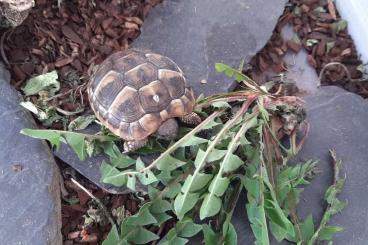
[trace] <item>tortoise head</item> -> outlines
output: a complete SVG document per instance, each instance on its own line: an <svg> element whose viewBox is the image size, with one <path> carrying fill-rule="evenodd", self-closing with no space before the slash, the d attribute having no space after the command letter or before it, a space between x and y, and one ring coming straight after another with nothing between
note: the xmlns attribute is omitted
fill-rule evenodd
<svg viewBox="0 0 368 245"><path fill-rule="evenodd" d="M157 138L168 140L172 140L176 137L178 130L178 123L176 119L174 118L170 118L161 124L161 126L160 126L155 134Z"/></svg>

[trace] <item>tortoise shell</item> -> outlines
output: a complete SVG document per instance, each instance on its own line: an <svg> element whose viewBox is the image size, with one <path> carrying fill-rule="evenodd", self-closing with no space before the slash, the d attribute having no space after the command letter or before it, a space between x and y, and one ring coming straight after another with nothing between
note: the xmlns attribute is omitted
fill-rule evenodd
<svg viewBox="0 0 368 245"><path fill-rule="evenodd" d="M144 139L155 132L163 122L170 118L183 116L189 114L194 110L195 100L192 89L189 87L181 70L172 60L166 57L155 53L136 50L129 50L115 53L110 56L104 61L101 64L91 77L88 87L88 94L91 106L97 117L110 131L127 141Z"/></svg>

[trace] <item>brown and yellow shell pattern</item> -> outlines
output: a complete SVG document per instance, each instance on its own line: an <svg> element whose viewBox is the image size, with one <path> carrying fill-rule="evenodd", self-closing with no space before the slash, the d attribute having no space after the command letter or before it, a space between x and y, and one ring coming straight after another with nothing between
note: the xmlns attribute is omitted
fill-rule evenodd
<svg viewBox="0 0 368 245"><path fill-rule="evenodd" d="M144 139L155 132L163 122L170 118L183 116L189 114L193 111L195 104L195 99L192 89L189 87L181 70L172 60L164 56L158 54L136 50L130 50L115 53L106 59L98 68L92 76L88 86L88 94L91 106L97 117L110 131L127 141Z"/></svg>

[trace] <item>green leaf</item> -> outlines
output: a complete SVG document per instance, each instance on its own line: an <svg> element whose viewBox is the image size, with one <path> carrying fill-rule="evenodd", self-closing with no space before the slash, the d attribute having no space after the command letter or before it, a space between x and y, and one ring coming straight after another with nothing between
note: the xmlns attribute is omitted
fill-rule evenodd
<svg viewBox="0 0 368 245"><path fill-rule="evenodd" d="M68 128L69 131L73 131L82 130L86 128L96 119L95 115L89 115L87 116L79 116L75 119L69 123Z"/></svg>
<svg viewBox="0 0 368 245"><path fill-rule="evenodd" d="M336 233L339 232L343 231L343 228L338 226L326 226L322 228L319 233L319 237L318 240L322 241L326 241L331 240Z"/></svg>
<svg viewBox="0 0 368 245"><path fill-rule="evenodd" d="M169 202L165 200L159 199L160 200L155 200L152 204L150 208L151 212L156 213L162 213L171 210L171 206L170 202Z"/></svg>
<svg viewBox="0 0 368 245"><path fill-rule="evenodd" d="M265 199L265 206L264 206L266 213L267 217L273 222L285 230L290 236L294 236L295 234L293 225L288 218L287 218L282 210L278 204L274 201L269 199Z"/></svg>
<svg viewBox="0 0 368 245"><path fill-rule="evenodd" d="M153 172L149 170L145 170L143 173L139 173L137 176L141 184L145 185L149 185L153 183L158 181L156 177Z"/></svg>
<svg viewBox="0 0 368 245"><path fill-rule="evenodd" d="M219 122L217 122L214 120L213 120L211 121L204 126L203 126L202 130L212 129L213 128L217 126L223 124Z"/></svg>
<svg viewBox="0 0 368 245"><path fill-rule="evenodd" d="M136 160L132 158L125 154L121 153L121 152L115 143L116 142L111 141L101 142L101 146L106 154L110 157L111 164L116 167L119 168L126 168L136 163Z"/></svg>
<svg viewBox="0 0 368 245"><path fill-rule="evenodd" d="M214 194L219 197L223 196L223 195L227 189L230 183L230 181L228 177L218 177L213 179L209 187L209 192Z"/></svg>
<svg viewBox="0 0 368 245"><path fill-rule="evenodd" d="M168 189L168 190L163 193L163 197L169 198L171 199L175 197L175 196L179 194L182 187L181 184L177 183L173 185Z"/></svg>
<svg viewBox="0 0 368 245"><path fill-rule="evenodd" d="M145 244L153 241L159 239L159 237L155 234L148 230L142 227L136 226L123 225L121 231L122 229L122 235L126 240L130 242L130 244Z"/></svg>
<svg viewBox="0 0 368 245"><path fill-rule="evenodd" d="M213 231L209 225L205 224L203 226L202 224L203 233L204 237L205 245L215 245L219 243L221 236L221 234L217 234Z"/></svg>
<svg viewBox="0 0 368 245"><path fill-rule="evenodd" d="M193 136L191 137L186 141L181 144L180 143L180 147L193 146L205 143L206 143L209 141L206 139L194 136Z"/></svg>
<svg viewBox="0 0 368 245"><path fill-rule="evenodd" d="M61 142L65 142L65 141L61 135L61 134L51 130L47 130L33 129L25 128L27 129L23 129L19 132L22 134L33 138L48 140L50 143L52 147L56 147L56 149L59 149Z"/></svg>
<svg viewBox="0 0 368 245"><path fill-rule="evenodd" d="M136 185L136 175L127 175L127 187L132 190L135 191Z"/></svg>
<svg viewBox="0 0 368 245"><path fill-rule="evenodd" d="M269 241L267 225L265 216L265 212L262 206L258 206L254 203L253 202L249 202L246 206L247 214L249 221L250 221L252 230L254 235L256 239L256 245L269 245Z"/></svg>
<svg viewBox="0 0 368 245"><path fill-rule="evenodd" d="M347 21L342 19L337 22L331 24L331 29L336 33L338 33L345 30L347 28L348 24L348 22Z"/></svg>
<svg viewBox="0 0 368 245"><path fill-rule="evenodd" d="M240 167L240 166L244 164L244 161L237 156L233 154L230 154L228 160L226 163L224 163L223 171L226 173L228 173L234 171Z"/></svg>
<svg viewBox="0 0 368 245"><path fill-rule="evenodd" d="M158 226L162 224L168 220L172 218L171 216L166 213L152 213L152 214L157 221L156 224Z"/></svg>
<svg viewBox="0 0 368 245"><path fill-rule="evenodd" d="M119 187L127 184L128 176L123 174L124 172L119 171L119 170L103 161L100 168L101 174L101 181L104 183L112 184Z"/></svg>
<svg viewBox="0 0 368 245"><path fill-rule="evenodd" d="M211 217L215 215L220 211L222 204L222 202L220 198L214 195L206 194L201 206L200 211L200 219L202 220L208 217Z"/></svg>
<svg viewBox="0 0 368 245"><path fill-rule="evenodd" d="M199 173L195 176L189 175L186 179L181 190L183 193L188 192L194 192L199 190L206 186L211 179L212 179L213 175L209 174ZM189 190L188 189L188 185L191 184L191 186Z"/></svg>
<svg viewBox="0 0 368 245"><path fill-rule="evenodd" d="M120 236L116 226L115 224L110 231L106 239L106 240L103 241L102 245L125 245L126 243L126 242L120 239Z"/></svg>
<svg viewBox="0 0 368 245"><path fill-rule="evenodd" d="M66 141L78 156L80 160L85 160L87 156L86 146L85 141L85 137L77 134L69 133L71 134L65 134Z"/></svg>
<svg viewBox="0 0 368 245"><path fill-rule="evenodd" d="M56 71L54 71L34 77L27 81L26 85L22 90L25 94L27 96L34 95L43 90L49 91L50 95L54 95L56 91L60 90L60 84L58 80L58 75Z"/></svg>
<svg viewBox="0 0 368 245"><path fill-rule="evenodd" d="M197 202L199 198L199 193L187 193L185 196L181 193L179 193L176 197L174 203L174 209L176 214L179 219L182 219L186 213L194 207Z"/></svg>
<svg viewBox="0 0 368 245"><path fill-rule="evenodd" d="M175 158L168 154L167 154L158 161L156 165L157 169L165 171L171 171L176 169L186 164L186 162L180 160Z"/></svg>
<svg viewBox="0 0 368 245"><path fill-rule="evenodd" d="M228 230L225 236L225 238L224 245L237 245L237 234L235 229L233 225L230 222Z"/></svg>
<svg viewBox="0 0 368 245"><path fill-rule="evenodd" d="M227 151L228 150L223 150L213 149L209 155L207 159L207 162L213 162L219 160L224 157ZM202 149L199 149L197 153L197 155L194 164L197 168L198 166L198 164L203 160L205 153Z"/></svg>
<svg viewBox="0 0 368 245"><path fill-rule="evenodd" d="M231 108L230 104L224 101L220 101L212 103L212 106L216 108Z"/></svg>
<svg viewBox="0 0 368 245"><path fill-rule="evenodd" d="M163 242L162 244L160 243L162 245L184 245L188 243L188 239L183 238L179 237L176 237L172 239L173 240Z"/></svg>
<svg viewBox="0 0 368 245"><path fill-rule="evenodd" d="M308 216L304 221L304 222L300 224L300 230L302 235L303 241L309 241L312 237L314 233L314 224L312 215L308 215Z"/></svg>
<svg viewBox="0 0 368 245"><path fill-rule="evenodd" d="M307 40L306 41L306 45L307 47L311 47L317 44L318 44L319 41L316 39L309 39Z"/></svg>
<svg viewBox="0 0 368 245"><path fill-rule="evenodd" d="M151 203L146 203L140 208L138 213L129 217L126 222L126 225L131 226L138 226L136 225L143 226L153 224L157 222L153 215L151 214L150 209Z"/></svg>
<svg viewBox="0 0 368 245"><path fill-rule="evenodd" d="M202 226L198 224L196 224L190 219L185 219L187 220L179 221L176 225L177 233L182 237L188 238L192 237L202 230Z"/></svg>

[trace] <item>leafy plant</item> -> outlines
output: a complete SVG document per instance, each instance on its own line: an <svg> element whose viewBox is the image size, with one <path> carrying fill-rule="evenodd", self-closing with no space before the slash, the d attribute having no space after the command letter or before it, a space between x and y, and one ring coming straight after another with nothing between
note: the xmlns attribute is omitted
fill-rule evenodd
<svg viewBox="0 0 368 245"><path fill-rule="evenodd" d="M237 244L237 234L230 221L241 190L247 190L247 215L257 244L265 245L270 243L270 233L278 241L286 240L299 244L314 244L319 240L331 240L334 233L339 232L341 228L327 225L332 215L342 210L344 205L335 196L342 190L343 182L339 177L340 161L335 160L335 181L326 193L327 209L319 227L315 229L312 215L300 223L296 211L303 185L308 184L316 171L317 162L309 161L291 166L287 162L295 156L302 146L305 136L298 142L296 135L304 121L305 113L298 98L290 96L281 96L269 93L266 86L260 86L240 72L224 64L216 64L216 69L243 84L248 89L199 99L196 111L206 119L193 129L181 128L181 134L175 142L151 140L149 145L136 153L128 155L121 152L116 144L119 139L108 134L89 135L67 131L23 129L22 133L32 137L48 140L52 146L59 147L61 143L68 143L82 160L96 152L102 151L109 156L109 160L101 163L102 182L119 186L125 186L134 191L137 184L147 186L149 199L143 202L137 214L120 218L119 223L113 227L103 245L126 244L143 244L157 240L162 231L163 224L169 221L176 223L166 234L162 244L186 244L189 238L202 231L205 244ZM141 156L152 153L160 154L150 165L143 162ZM289 149L280 142L283 137L289 141Z"/></svg>

